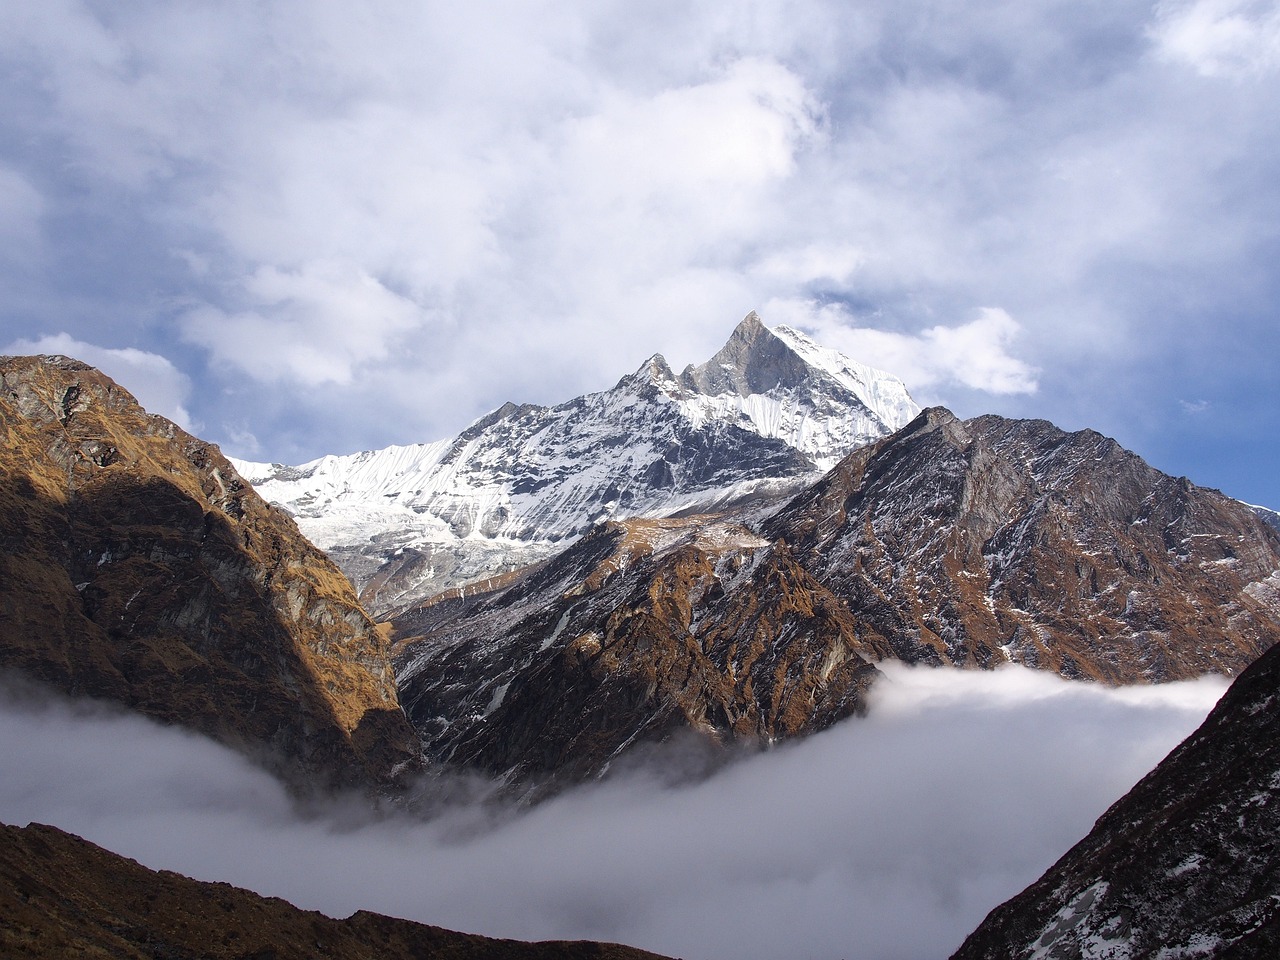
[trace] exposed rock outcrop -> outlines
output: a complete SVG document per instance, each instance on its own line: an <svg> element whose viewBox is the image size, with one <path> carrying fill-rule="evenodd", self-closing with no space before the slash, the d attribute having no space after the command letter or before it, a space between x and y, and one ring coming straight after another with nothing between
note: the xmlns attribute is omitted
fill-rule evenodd
<svg viewBox="0 0 1280 960"><path fill-rule="evenodd" d="M59 357L0 358L0 663L72 694L117 701L157 719L190 727L253 754L299 783L364 786L387 784L419 757L418 740L400 708L388 655L389 631L364 613L349 582L327 558L302 537L291 519L259 498L215 447L146 412L116 383L83 363Z"/></svg>

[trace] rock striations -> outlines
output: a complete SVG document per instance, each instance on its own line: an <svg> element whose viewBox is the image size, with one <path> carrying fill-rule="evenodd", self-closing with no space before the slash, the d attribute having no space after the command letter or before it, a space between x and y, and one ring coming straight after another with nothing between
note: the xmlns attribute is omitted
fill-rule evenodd
<svg viewBox="0 0 1280 960"><path fill-rule="evenodd" d="M1030 888L992 912L951 960L1144 960L1210 957L1239 960L1280 956L1280 648L1273 648L1239 676L1200 728L1098 820L1092 831Z"/></svg>
<svg viewBox="0 0 1280 960"><path fill-rule="evenodd" d="M863 708L863 693L876 671L862 655L854 616L789 556L737 523L699 519L633 520L602 525L559 556L484 592L451 591L398 620L402 640L397 660L403 702L434 760L483 769L518 784L596 776L629 746L691 730L717 745L766 743L819 730Z"/></svg>
<svg viewBox="0 0 1280 960"><path fill-rule="evenodd" d="M930 409L897 433L849 455L822 479L751 528L730 516L615 522L599 528L563 553L519 574L440 596L398 616L397 662L403 702L433 757L517 779L558 773L572 777L597 775L629 744L690 729L717 743L765 743L822 728L861 709L863 691L880 659L977 668L1015 662L1072 678L1131 684L1239 672L1280 637L1280 538L1245 506L1220 494L1162 474L1096 432L1065 433L1044 422L982 417L962 422L943 409Z"/></svg>
<svg viewBox="0 0 1280 960"><path fill-rule="evenodd" d="M990 667L1007 661L1115 684L1187 679L1212 671L1232 677L1280 638L1280 537L1237 500L1161 473L1113 441L1090 430L1067 433L1046 422L985 416L963 421L936 407L892 437L857 451L766 523L763 535L784 541L811 575L844 600L881 657L946 665Z"/></svg>
<svg viewBox="0 0 1280 960"><path fill-rule="evenodd" d="M417 739L400 708L388 654L388 630L370 620L341 571L300 535L292 519L259 498L217 450L159 417L149 416L123 388L85 364L59 357L0 358L0 616L0 666L14 668L74 695L115 700L159 720L181 724L253 753L296 780L329 785L385 785L420 755Z"/></svg>
<svg viewBox="0 0 1280 960"><path fill-rule="evenodd" d="M91 960L154 960L158 958L200 958L204 960L307 960L320 957L334 960L663 960L653 953L618 945L592 942L525 943L460 933L363 911L339 920L225 884L200 882L169 872L156 872L55 828L35 824L22 828L0 825L0 956L33 960L62 960L71 956Z"/></svg>
<svg viewBox="0 0 1280 960"><path fill-rule="evenodd" d="M305 533L334 557L361 589L362 600L379 614L401 609L451 587L507 572L551 555L601 521L634 516L669 516L798 491L857 445L886 436L919 412L899 380L825 349L785 326L770 330L752 313L738 326L724 348L708 362L677 374L657 355L611 389L552 407L507 404L475 423L454 440L322 459L297 467L237 462L237 466L264 496L293 512Z"/></svg>

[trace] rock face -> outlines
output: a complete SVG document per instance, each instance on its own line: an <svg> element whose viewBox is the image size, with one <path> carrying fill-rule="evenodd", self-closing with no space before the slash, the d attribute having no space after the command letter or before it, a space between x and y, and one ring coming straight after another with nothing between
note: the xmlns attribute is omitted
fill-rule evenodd
<svg viewBox="0 0 1280 960"><path fill-rule="evenodd" d="M224 883L203 883L169 872L156 872L55 828L36 824L23 828L0 825L0 956L33 960L60 960L71 957L135 960L188 957L224 960L259 958L278 960L419 960L438 957L459 960L663 960L657 955L622 946L589 942L524 943L465 934L361 911L342 921L301 909L275 898L265 898Z"/></svg>
<svg viewBox="0 0 1280 960"><path fill-rule="evenodd" d="M1160 473L1110 439L1089 430L1068 434L1043 421L1017 421L988 415L963 422L935 407L889 439L861 449L766 523L764 536L784 540L810 574L843 599L881 655L914 662L986 667L1010 661L1079 678L1125 683L1185 679L1211 672L1234 676L1280 638L1280 537L1237 500Z"/></svg>
<svg viewBox="0 0 1280 960"><path fill-rule="evenodd" d="M349 582L326 557L303 538L289 517L261 500L214 447L143 411L126 391L85 364L59 357L0 358L0 580L0 663L73 694L118 701L162 721L182 724L250 752L294 778L336 785L384 784L419 756L417 739L399 707L388 651L388 632L364 613Z"/></svg>
<svg viewBox="0 0 1280 960"><path fill-rule="evenodd" d="M238 467L265 497L293 512L306 535L329 552L360 587L365 604L382 613L402 609L444 589L507 572L554 554L598 522L634 516L669 516L798 491L856 446L891 433L919 412L900 381L828 350L784 326L771 331L752 313L740 324L725 347L708 362L677 375L656 355L611 389L552 407L507 404L474 424L454 440L323 459L297 467L236 462Z"/></svg>
<svg viewBox="0 0 1280 960"><path fill-rule="evenodd" d="M1234 676L1280 638L1280 537L1242 504L1159 472L1096 432L1065 433L1045 422L982 417L962 422L943 409L931 409L894 435L850 454L826 476L751 529L731 516L616 522L601 527L558 556L522 573L443 595L396 618L401 697L431 756L514 778L597 776L628 745L692 729L710 742L762 744L822 728L861 709L863 691L883 658L982 669L1010 662L1115 684L1174 680L1213 671Z"/></svg>
<svg viewBox="0 0 1280 960"><path fill-rule="evenodd" d="M818 730L863 708L863 693L876 671L862 656L854 622L844 606L788 556L737 523L694 520L637 520L605 524L560 555L485 592L452 591L399 620L399 631L415 635L402 643L397 660L402 699L433 760L482 769L515 782L537 784L553 776L562 781L598 775L629 746L691 730L717 745L765 743Z"/></svg>
<svg viewBox="0 0 1280 960"><path fill-rule="evenodd" d="M1200 728L1099 819L1092 831L1030 888L992 912L951 960L1057 960L1167 958L1268 958L1280 955L1280 647L1274 647L1238 678Z"/></svg>

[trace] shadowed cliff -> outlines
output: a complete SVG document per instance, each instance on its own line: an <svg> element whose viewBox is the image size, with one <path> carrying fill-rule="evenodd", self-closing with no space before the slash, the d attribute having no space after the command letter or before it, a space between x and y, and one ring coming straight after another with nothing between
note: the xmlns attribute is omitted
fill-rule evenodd
<svg viewBox="0 0 1280 960"><path fill-rule="evenodd" d="M144 411L130 394L93 368L62 357L0 358L0 663L69 693L119 702L159 720L189 727L253 754L299 786L369 786L389 784L418 760L418 740L400 710L387 653L388 633L364 613L347 578L299 534L292 520L260 499L213 446Z"/></svg>

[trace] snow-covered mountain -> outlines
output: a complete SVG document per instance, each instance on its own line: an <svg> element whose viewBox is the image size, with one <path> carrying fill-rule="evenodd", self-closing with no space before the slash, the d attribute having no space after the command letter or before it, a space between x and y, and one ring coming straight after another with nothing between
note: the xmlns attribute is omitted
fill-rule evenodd
<svg viewBox="0 0 1280 960"><path fill-rule="evenodd" d="M692 733L694 743L753 747L812 733L866 708L865 692L883 660L982 670L1013 663L1083 680L1127 685L1239 673L1280 639L1280 536L1237 500L1162 473L1095 431L1066 432L1043 420L1012 420L990 415L962 421L943 408L930 408L897 433L855 450L805 490L740 523L732 515L629 520L601 525L552 558L490 585L444 593L393 617L399 699L434 762L474 768L534 790L600 775L636 744Z"/></svg>
<svg viewBox="0 0 1280 960"><path fill-rule="evenodd" d="M554 553L593 525L613 518L702 512L801 489L855 447L891 434L920 412L901 381L819 345L789 327L768 328L752 312L711 360L677 374L656 354L611 389L551 407L507 404L476 422L455 439L320 459L297 467L234 461L238 470L265 497L290 510L307 536L328 552L356 582L367 605L382 614L451 587L496 576Z"/></svg>

